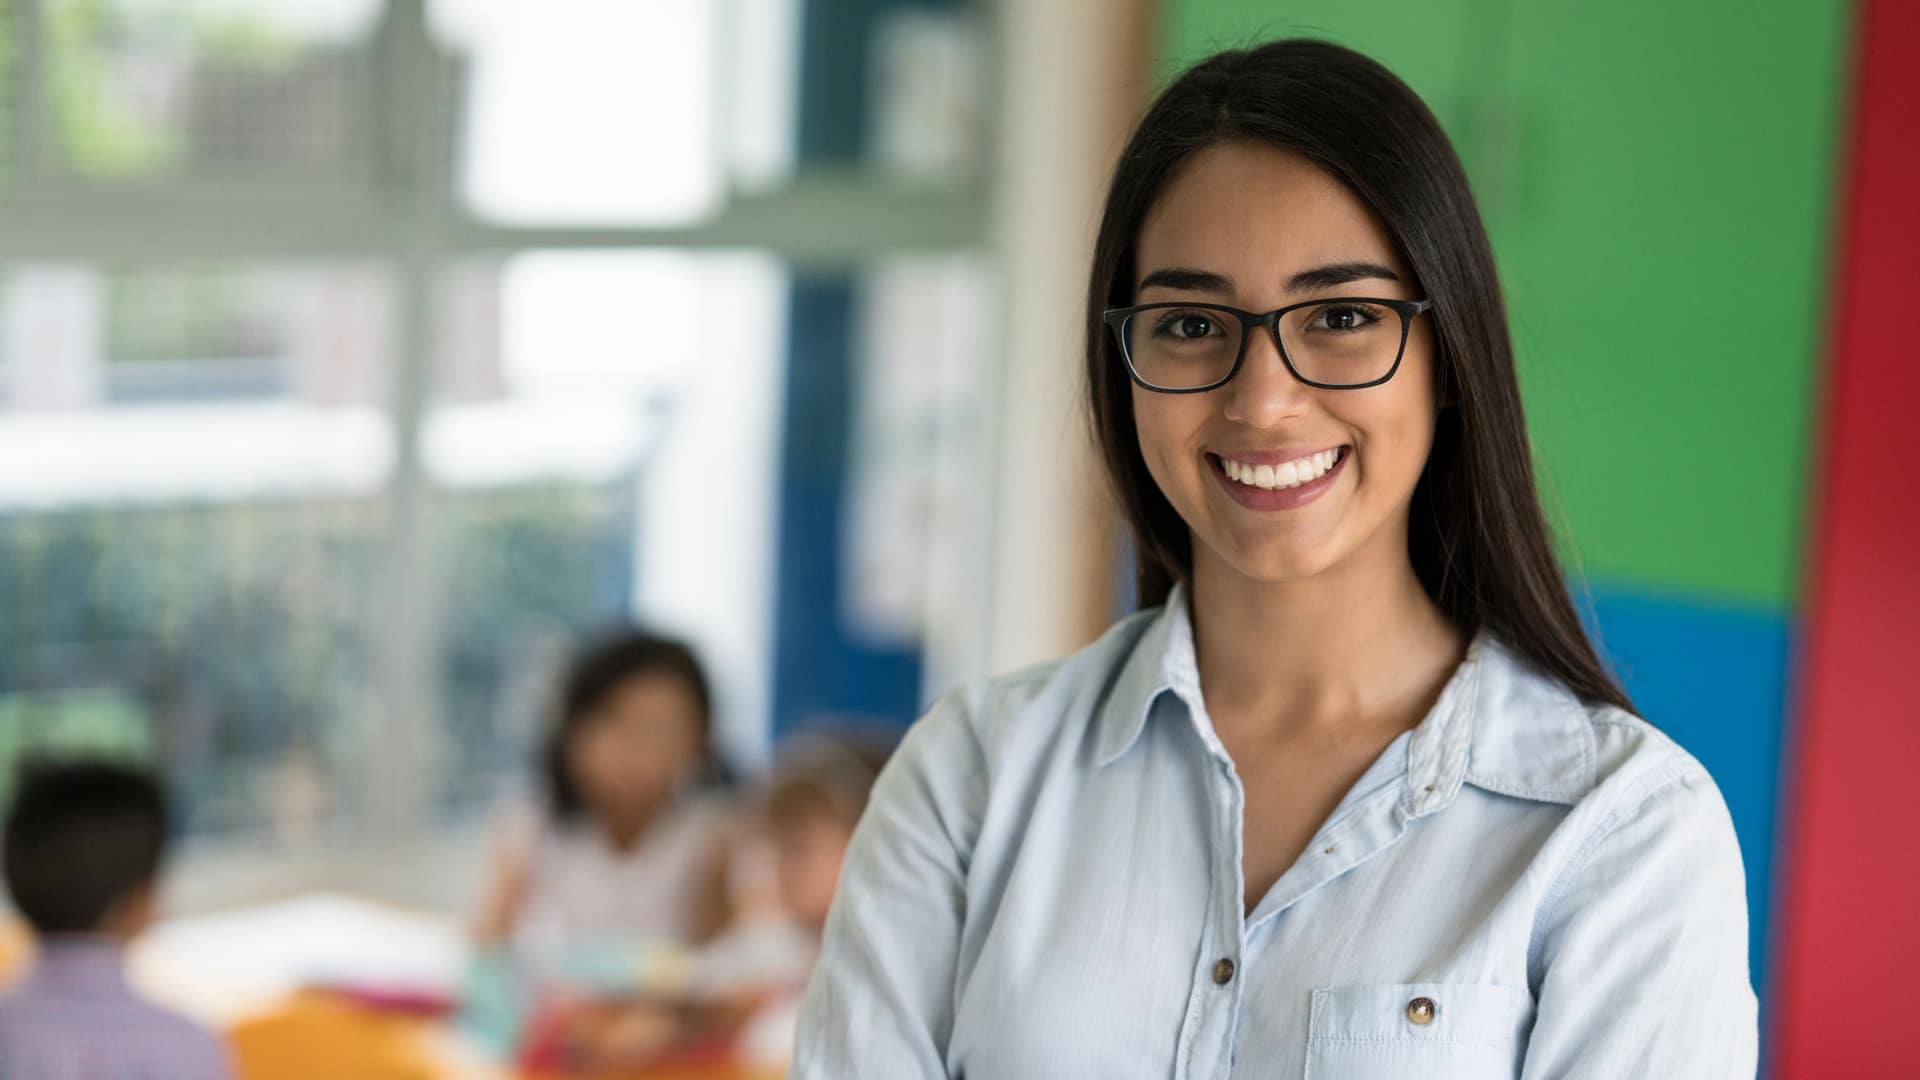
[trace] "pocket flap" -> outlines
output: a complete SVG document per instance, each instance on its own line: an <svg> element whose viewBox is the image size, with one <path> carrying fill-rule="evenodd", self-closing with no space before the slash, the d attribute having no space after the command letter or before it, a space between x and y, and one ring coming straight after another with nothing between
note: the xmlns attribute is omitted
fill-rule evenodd
<svg viewBox="0 0 1920 1080"><path fill-rule="evenodd" d="M1312 993L1309 1036L1313 1040L1378 1042L1382 1041L1431 1040L1509 1045L1522 1036L1533 1006L1531 996L1523 989L1487 984L1423 983L1419 984L1386 984L1315 989Z"/></svg>

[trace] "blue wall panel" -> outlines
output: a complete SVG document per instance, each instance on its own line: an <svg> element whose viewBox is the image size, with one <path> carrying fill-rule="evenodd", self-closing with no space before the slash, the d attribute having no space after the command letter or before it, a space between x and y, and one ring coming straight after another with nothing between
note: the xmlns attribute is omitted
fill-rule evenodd
<svg viewBox="0 0 1920 1080"><path fill-rule="evenodd" d="M1764 953L1774 857L1775 818L1791 650L1791 625L1783 614L1650 594L1615 584L1592 585L1592 622L1598 629L1597 641L1642 714L1702 761L1725 796L1739 837L1748 881L1752 970L1757 985L1764 987Z"/></svg>

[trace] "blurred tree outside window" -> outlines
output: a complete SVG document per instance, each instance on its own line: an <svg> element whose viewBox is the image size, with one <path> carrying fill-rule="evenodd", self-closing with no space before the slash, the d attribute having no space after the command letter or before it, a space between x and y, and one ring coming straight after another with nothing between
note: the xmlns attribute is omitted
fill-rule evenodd
<svg viewBox="0 0 1920 1080"><path fill-rule="evenodd" d="M549 677L579 635L631 612L643 515L640 466L674 370L690 376L701 341L663 340L642 323L586 366L563 292L516 286L498 258L439 264L414 294L401 290L399 237L370 236L363 257L319 260L301 256L56 262L11 260L0 236L0 625L0 769L31 749L94 748L159 758L176 782L192 836L353 833L379 779L366 767L395 722L380 667L398 499L422 499L429 528L409 593L441 609L428 650L435 712L415 763L430 815L485 808L524 768L544 714ZM0 31L0 175L12 178L19 24L39 27L39 190L64 199L94 189L127 198L199 188L272 199L334 186L343 200L379 195L385 96L400 92L377 60L399 40L373 0L40 0L33 18ZM513 96L569 74L564 36L532 50L512 32L528 23L503 6L452 52L401 68L449 73L454 96L464 96L464 57L517 78L458 109L481 152L456 171L452 130L421 183L499 189L550 202L572 174L487 149L526 131ZM623 92L677 102L659 81L700 76L714 43L696 4L674 4L623 22L678 68L624 75ZM429 369L410 392L399 370L407 318L422 319ZM639 283L734 294L725 278L687 267ZM398 438L408 427L419 442L409 495ZM480 19L474 4L444 3L440 22ZM612 72L622 37L598 46ZM419 36L405 47L439 51L443 43ZM633 308L616 294L599 309ZM643 316L670 325L673 310Z"/></svg>
<svg viewBox="0 0 1920 1080"><path fill-rule="evenodd" d="M79 747L158 759L175 782L185 831L196 844L384 841L390 834L471 821L525 780L558 667L582 634L637 614L697 641L721 685L722 739L745 760L764 750L771 684L772 560L790 262L739 242L681 251L652 237L695 235L741 195L781 191L794 179L793 116L801 0L562 0L568 14L507 0L18 0L0 10L0 796L21 753ZM946 349L863 405L861 446L890 447L885 467L856 478L856 528L900 537L860 543L853 609L880 633L918 633L916 586L889 589L889 567L910 565L928 530L918 491L949 451L928 433L973 427L946 397L968 358ZM942 38L942 22L911 21L885 45L937 77L890 112L887 169L951 188L971 114L952 102L980 78L977 40ZM931 297L959 296L947 319L980 317L986 270L961 268L875 292L876 372L915 350L910 328ZM853 229L813 206L771 217L777 242L833 250ZM866 196L844 201L864 221Z"/></svg>

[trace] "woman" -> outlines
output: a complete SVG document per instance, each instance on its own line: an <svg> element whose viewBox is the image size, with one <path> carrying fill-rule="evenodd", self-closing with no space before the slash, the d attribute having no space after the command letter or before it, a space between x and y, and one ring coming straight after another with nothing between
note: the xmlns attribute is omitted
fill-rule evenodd
<svg viewBox="0 0 1920 1080"><path fill-rule="evenodd" d="M956 692L914 728L879 782L851 849L804 1014L795 1076L903 1078L1752 1076L1757 1042L1739 852L1722 798L1698 763L1632 713L1578 624L1539 508L1494 262L1462 169L1436 121L1405 84L1360 55L1316 41L1285 41L1204 60L1160 96L1119 160L1094 253L1086 356L1095 432L1140 549L1143 610L1073 658Z"/></svg>

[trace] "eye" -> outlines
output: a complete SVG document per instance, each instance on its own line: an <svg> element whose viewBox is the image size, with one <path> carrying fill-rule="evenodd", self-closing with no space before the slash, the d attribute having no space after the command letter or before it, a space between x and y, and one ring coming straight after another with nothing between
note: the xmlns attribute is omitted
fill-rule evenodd
<svg viewBox="0 0 1920 1080"><path fill-rule="evenodd" d="M1210 313L1199 311L1186 310L1166 312L1155 324L1154 329L1156 336L1168 337L1178 340L1194 340L1220 335L1223 331L1218 318Z"/></svg>
<svg viewBox="0 0 1920 1080"><path fill-rule="evenodd" d="M1350 332L1365 329L1381 321L1380 310L1371 306L1352 304L1333 304L1314 309L1308 329L1335 332Z"/></svg>

